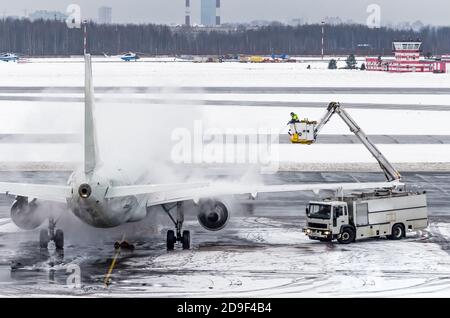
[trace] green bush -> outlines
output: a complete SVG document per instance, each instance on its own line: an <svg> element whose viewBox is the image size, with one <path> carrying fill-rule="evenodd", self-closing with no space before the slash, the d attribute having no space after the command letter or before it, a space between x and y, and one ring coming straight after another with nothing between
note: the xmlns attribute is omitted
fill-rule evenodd
<svg viewBox="0 0 450 318"><path fill-rule="evenodd" d="M328 67L328 69L337 69L337 63L335 59L331 59L329 62Z"/></svg>

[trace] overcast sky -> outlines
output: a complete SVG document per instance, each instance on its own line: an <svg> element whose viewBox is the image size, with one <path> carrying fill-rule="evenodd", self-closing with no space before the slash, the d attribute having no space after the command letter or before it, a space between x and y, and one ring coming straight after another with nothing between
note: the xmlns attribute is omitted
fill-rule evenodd
<svg viewBox="0 0 450 318"><path fill-rule="evenodd" d="M338 16L344 21L351 20L364 24L368 16L367 7L373 3L381 6L381 24L385 24L421 20L424 24L443 25L450 25L450 1L446 0L313 0L222 0L222 22L248 22L254 20L275 20L285 22L296 18L300 18L309 23L318 22L325 17L333 17ZM127 22L180 23L184 21L184 0L32 0L16 0L12 1L0 0L2 4L1 15L24 15L25 9L29 13L39 9L65 11L69 4L76 3L81 6L83 16L89 18L97 18L99 6L109 6L113 8L113 22ZM192 0L192 15L193 23L199 23L199 6L200 0Z"/></svg>

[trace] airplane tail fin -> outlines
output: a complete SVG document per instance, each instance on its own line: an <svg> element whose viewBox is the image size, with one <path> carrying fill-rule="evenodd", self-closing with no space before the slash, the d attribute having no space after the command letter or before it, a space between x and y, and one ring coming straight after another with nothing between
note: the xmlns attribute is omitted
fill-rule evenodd
<svg viewBox="0 0 450 318"><path fill-rule="evenodd" d="M84 127L84 172L87 174L92 173L95 168L98 155L97 145L96 140L95 123L93 114L94 102L94 92L92 76L92 68L91 55L86 53L85 58L85 94Z"/></svg>

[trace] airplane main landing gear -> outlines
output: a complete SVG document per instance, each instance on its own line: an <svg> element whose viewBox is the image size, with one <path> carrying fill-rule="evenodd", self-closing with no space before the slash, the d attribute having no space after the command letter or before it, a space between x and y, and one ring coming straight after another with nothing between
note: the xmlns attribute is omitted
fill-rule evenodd
<svg viewBox="0 0 450 318"><path fill-rule="evenodd" d="M167 233L167 240L166 238L167 246L167 251L174 250L175 244L177 242L181 242L183 250L187 250L190 249L190 232L186 230L182 232L182 227L184 220L184 213L183 209L182 202L178 202L176 205L177 212L177 216L176 221L172 216L170 212L175 206L168 208L164 205L162 206L165 211L174 224L177 230L169 230Z"/></svg>
<svg viewBox="0 0 450 318"><path fill-rule="evenodd" d="M176 236L174 230L169 230L167 233L167 250L173 250L176 242L181 242L183 250L187 250L190 249L190 231L183 231L182 235L178 234Z"/></svg>
<svg viewBox="0 0 450 318"><path fill-rule="evenodd" d="M62 230L58 229L55 230L56 226L56 222L53 218L49 218L49 222L48 229L41 229L40 234L40 247L45 249L48 247L48 243L52 240L55 244L56 249L63 249L64 247L64 234Z"/></svg>

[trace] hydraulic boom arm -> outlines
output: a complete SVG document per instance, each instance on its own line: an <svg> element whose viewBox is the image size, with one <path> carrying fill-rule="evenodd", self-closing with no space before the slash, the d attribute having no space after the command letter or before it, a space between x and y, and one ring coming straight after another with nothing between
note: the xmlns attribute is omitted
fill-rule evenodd
<svg viewBox="0 0 450 318"><path fill-rule="evenodd" d="M376 159L384 173L388 181L393 181L402 179L400 174L373 143L345 110L340 104L335 102L331 102L328 107L326 113L316 127L314 131L314 139L316 139L318 134L325 125L330 120L332 116L336 113L340 116L350 129L357 137L373 156Z"/></svg>

